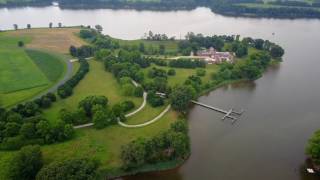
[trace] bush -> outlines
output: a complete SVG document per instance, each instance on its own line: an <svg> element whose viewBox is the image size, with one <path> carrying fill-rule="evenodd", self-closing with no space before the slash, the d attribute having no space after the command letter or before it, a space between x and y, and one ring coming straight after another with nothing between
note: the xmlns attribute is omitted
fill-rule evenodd
<svg viewBox="0 0 320 180"><path fill-rule="evenodd" d="M65 83L62 85L58 87L58 94L61 98L65 98L72 95L73 91L73 89L84 77L89 71L89 65L87 61L83 59L79 59L80 67L75 75Z"/></svg>
<svg viewBox="0 0 320 180"><path fill-rule="evenodd" d="M122 85L122 94L125 96L132 96L134 95L135 87L134 85L130 83L125 83L127 84Z"/></svg>
<svg viewBox="0 0 320 180"><path fill-rule="evenodd" d="M38 172L41 168L43 164L42 154L40 150L40 146L26 146L21 149L13 159L10 164L9 173L9 177L12 179L16 179L33 180Z"/></svg>
<svg viewBox="0 0 320 180"><path fill-rule="evenodd" d="M121 105L123 109L124 112L127 112L135 108L135 104L131 101L125 101L121 103Z"/></svg>
<svg viewBox="0 0 320 180"><path fill-rule="evenodd" d="M169 69L167 73L169 76L173 76L176 75L176 71L173 69Z"/></svg>
<svg viewBox="0 0 320 180"><path fill-rule="evenodd" d="M149 92L147 97L147 101L152 107L156 107L164 105L164 101L163 98L162 98L155 93L156 92L150 91L152 92Z"/></svg>
<svg viewBox="0 0 320 180"><path fill-rule="evenodd" d="M96 179L96 172L98 167L98 163L95 161L88 159L82 158L84 159L69 159L61 161L57 161L52 163L47 166L43 167L39 172L36 177L36 180L67 180L71 179L78 180L92 180Z"/></svg>
<svg viewBox="0 0 320 180"><path fill-rule="evenodd" d="M201 77L206 75L206 70L204 69L197 69L196 72L197 76L201 76Z"/></svg>
<svg viewBox="0 0 320 180"><path fill-rule="evenodd" d="M87 97L81 101L79 103L78 107L83 109L88 117L92 117L93 113L92 109L95 105L99 105L103 107L103 108L107 108L106 107L108 103L108 99L104 96L89 96Z"/></svg>

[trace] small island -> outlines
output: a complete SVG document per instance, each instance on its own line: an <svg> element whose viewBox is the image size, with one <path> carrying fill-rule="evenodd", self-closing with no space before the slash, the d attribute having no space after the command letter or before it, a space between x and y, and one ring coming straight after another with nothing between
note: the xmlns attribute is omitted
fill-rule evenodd
<svg viewBox="0 0 320 180"><path fill-rule="evenodd" d="M102 34L102 26L62 27L60 23L56 28L51 22L48 28L32 28L29 24L26 29L20 29L15 25L15 30L0 32L0 40L6 45L1 45L0 67L6 70L1 76L0 85L0 164L0 179L53 179L77 177L84 179L102 179L119 177L138 173L171 169L180 165L190 156L190 141L188 133L187 114L191 101L202 95L226 84L242 81L250 81L259 78L268 67L281 62L285 50L280 46L267 40L242 37L238 35L206 36L200 34L188 33L183 40L177 40L164 34L147 33L143 39L135 40L121 40Z"/></svg>

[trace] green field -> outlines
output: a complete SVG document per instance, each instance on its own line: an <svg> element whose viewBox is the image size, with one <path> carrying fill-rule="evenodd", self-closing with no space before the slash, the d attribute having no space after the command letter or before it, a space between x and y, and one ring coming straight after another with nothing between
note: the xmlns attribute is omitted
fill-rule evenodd
<svg viewBox="0 0 320 180"><path fill-rule="evenodd" d="M120 46L135 46L139 47L140 43L143 43L145 45L145 49L149 49L147 48L151 46L154 48L159 48L160 45L164 45L167 53L172 53L176 52L178 48L178 44L177 41L159 41L141 40L125 40L115 39L119 42Z"/></svg>
<svg viewBox="0 0 320 180"><path fill-rule="evenodd" d="M66 68L65 62L64 61L65 57L53 53L40 51L32 49L26 49L22 47L18 47L18 41L22 41L26 44L31 43L32 38L27 36L19 37L11 36L10 33L0 33L0 102L2 106L7 107L11 106L32 97L41 92L47 89L51 86L63 76Z"/></svg>
<svg viewBox="0 0 320 180"><path fill-rule="evenodd" d="M53 106L49 109L44 111L44 115L52 122L56 122L58 119L60 109L65 108L70 110L74 110L77 107L78 103L86 97L92 95L101 95L106 96L109 100L109 105L113 105L122 101L131 100L135 103L136 107L140 106L142 102L142 98L126 97L122 95L120 90L121 88L119 84L116 80L111 73L105 71L102 63L97 61L91 60L93 61L89 61L90 66L90 70L83 80L78 84L74 90L74 95L68 98L63 100L59 100L58 102L53 104ZM79 63L74 63L77 64Z"/></svg>
<svg viewBox="0 0 320 180"><path fill-rule="evenodd" d="M58 80L64 72L65 67L65 64L61 62L61 58L56 55L40 51L28 49L26 51L29 56L42 72L47 78L49 80L52 82L54 82Z"/></svg>

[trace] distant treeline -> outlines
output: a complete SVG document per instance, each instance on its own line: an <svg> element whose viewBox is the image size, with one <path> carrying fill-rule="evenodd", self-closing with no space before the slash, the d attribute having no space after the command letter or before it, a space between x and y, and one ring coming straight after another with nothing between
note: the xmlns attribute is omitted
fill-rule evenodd
<svg viewBox="0 0 320 180"><path fill-rule="evenodd" d="M283 1L279 0L267 3L267 5L275 5L275 7L264 7L263 1L259 0L152 0L148 1L138 0L135 1L125 0L57 0L61 8L74 9L91 9L101 8L124 9L151 10L160 10L165 11L170 10L193 9L200 6L210 7L214 12L225 15L234 16L263 17L288 18L320 18L320 2L317 0L312 3L297 1ZM51 4L53 0L5 0L0 3L0 7L21 6L45 6ZM239 5L239 3L244 3L261 4L261 7L257 6L253 6Z"/></svg>

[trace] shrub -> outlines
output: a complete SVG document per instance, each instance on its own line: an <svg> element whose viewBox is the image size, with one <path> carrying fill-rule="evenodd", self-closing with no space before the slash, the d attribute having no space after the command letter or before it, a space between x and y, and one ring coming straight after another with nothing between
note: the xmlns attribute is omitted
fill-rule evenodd
<svg viewBox="0 0 320 180"><path fill-rule="evenodd" d="M162 98L155 93L156 92L150 91L152 92L149 92L147 97L147 101L152 107L156 107L164 105L164 101L163 98Z"/></svg>
<svg viewBox="0 0 320 180"><path fill-rule="evenodd" d="M170 76L172 76L176 75L176 71L173 69L169 69L167 74Z"/></svg>
<svg viewBox="0 0 320 180"><path fill-rule="evenodd" d="M197 76L202 76L200 77L205 76L206 72L206 70L204 69L197 69L196 72Z"/></svg>
<svg viewBox="0 0 320 180"><path fill-rule="evenodd" d="M26 146L21 149L13 159L10 164L9 171L9 177L12 179L21 179L30 180L34 179L36 175L41 168L43 164L42 154L40 150L40 146Z"/></svg>
<svg viewBox="0 0 320 180"><path fill-rule="evenodd" d="M134 109L135 106L133 102L131 101L125 101L121 103L121 105L123 109L124 112L127 112L133 109Z"/></svg>
<svg viewBox="0 0 320 180"><path fill-rule="evenodd" d="M91 180L96 179L96 172L98 167L98 163L95 161L88 159L82 158L84 159L69 159L61 161L57 161L52 163L47 166L43 167L39 172L36 177L36 180L67 180L71 179L80 180Z"/></svg>

